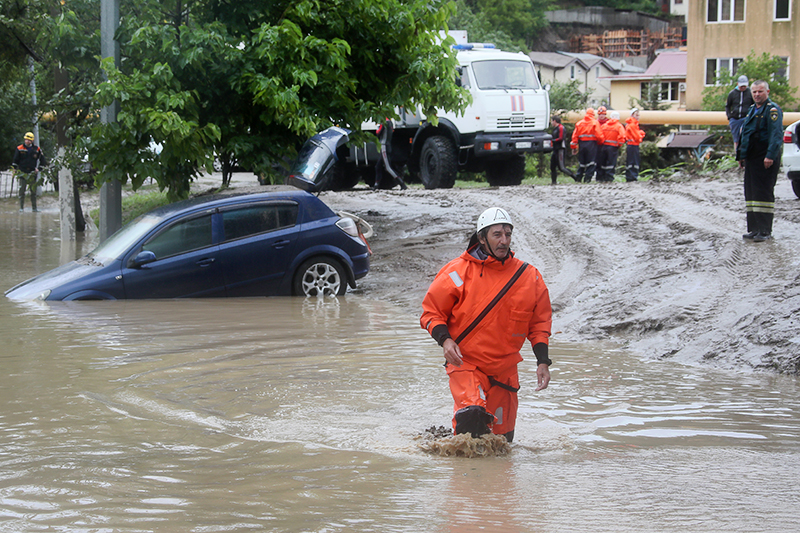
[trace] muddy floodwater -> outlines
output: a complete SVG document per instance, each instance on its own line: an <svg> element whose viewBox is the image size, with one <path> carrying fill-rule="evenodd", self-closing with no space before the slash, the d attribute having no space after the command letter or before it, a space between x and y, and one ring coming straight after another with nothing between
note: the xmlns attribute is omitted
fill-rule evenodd
<svg viewBox="0 0 800 533"><path fill-rule="evenodd" d="M23 304L0 299L0 531L141 532L157 531L418 532L484 531L531 532L797 531L800 520L800 391L796 377L682 365L673 361L644 360L611 344L552 343L553 381L548 389L534 394L535 370L530 360L521 365L520 419L509 456L474 459L432 456L421 451L415 437L429 426L448 425L452 407L438 347L419 327L416 315L391 303L358 293L327 300L295 298ZM56 210L18 213L12 202L0 205L0 281L3 290L62 261Z"/></svg>

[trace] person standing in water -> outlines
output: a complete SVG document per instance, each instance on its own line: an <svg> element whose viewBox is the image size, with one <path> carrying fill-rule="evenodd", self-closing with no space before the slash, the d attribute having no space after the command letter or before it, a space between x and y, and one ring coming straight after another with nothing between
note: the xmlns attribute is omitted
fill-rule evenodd
<svg viewBox="0 0 800 533"><path fill-rule="evenodd" d="M510 247L513 224L508 213L503 208L491 207L481 214L466 251L443 267L435 277L424 298L422 305L421 325L442 348L454 404L453 426L455 434L470 433L474 438L487 433L503 435L509 443L514 437L520 385L517 366L523 359L520 353L526 339L531 343L537 362L537 391L547 388L550 382L549 338L551 333L552 312L548 289L538 270L516 258Z"/></svg>

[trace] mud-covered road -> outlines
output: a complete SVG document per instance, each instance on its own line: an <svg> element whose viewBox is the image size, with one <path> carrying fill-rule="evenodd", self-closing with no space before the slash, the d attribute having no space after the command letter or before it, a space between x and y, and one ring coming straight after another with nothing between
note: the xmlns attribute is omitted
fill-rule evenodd
<svg viewBox="0 0 800 533"><path fill-rule="evenodd" d="M800 369L800 204L783 174L776 188L775 240L765 243L744 242L745 220L741 176L735 171L725 176L676 181L469 189L324 192L321 196L331 207L357 213L377 230L370 242L374 253L371 273L359 283L359 292L369 297L388 299L418 314L426 288L440 267L463 250L479 212L495 204L508 210L516 223L512 245L518 257L530 262L541 271L549 287L554 310L553 341L612 340L645 357L670 358L689 363L703 362L730 368L764 369L796 374Z"/></svg>

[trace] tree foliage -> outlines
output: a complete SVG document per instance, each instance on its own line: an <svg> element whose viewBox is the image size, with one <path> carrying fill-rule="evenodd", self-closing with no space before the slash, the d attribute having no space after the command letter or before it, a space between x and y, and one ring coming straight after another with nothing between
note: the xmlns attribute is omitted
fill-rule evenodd
<svg viewBox="0 0 800 533"><path fill-rule="evenodd" d="M797 88L790 85L787 77L777 74L785 71L787 65L784 59L778 56L773 56L765 52L759 55L753 51L738 65L735 73L725 70L720 71L714 80L715 84L704 88L702 109L712 111L719 111L724 110L727 97L731 90L735 88L738 77L745 74L751 83L757 80L768 81L770 90L769 98L775 102L785 111L791 111L798 110Z"/></svg>
<svg viewBox="0 0 800 533"><path fill-rule="evenodd" d="M548 25L545 14L552 4L550 0L457 0L455 12L449 24L452 29L467 30L471 42L491 42L501 49L511 51L528 51L538 32Z"/></svg>
<svg viewBox="0 0 800 533"><path fill-rule="evenodd" d="M100 105L119 102L118 124L95 126L90 144L94 162L101 167L104 179L130 180L135 188L149 174L175 198L185 195L192 177L203 167L208 167L215 152L229 162L233 156L257 172L265 172L272 161L281 158L318 131L334 124L358 131L363 120L393 116L395 107L421 105L428 115L436 108L462 109L464 91L455 85L455 55L440 43L439 30L446 29L451 10L446 0L333 0L325 2L260 0L246 5L207 0L192 2L151 3L137 7L136 16L125 17L119 33L124 60L120 68L104 62L108 78L98 93ZM147 147L151 140L163 143L164 151L157 157L148 155Z"/></svg>
<svg viewBox="0 0 800 533"><path fill-rule="evenodd" d="M40 121L40 143L50 159L55 155L55 118L61 119L68 138L87 138L91 123L96 120L94 97L101 75L97 58L99 51L99 5L97 0L71 0L67 2L30 0L23 2L0 0L0 39L11 46L0 48L0 87L5 97L0 100L0 114L4 119L0 127L0 140L5 147L13 139L18 142L23 132L33 128L34 121ZM85 155L80 148L68 147L67 157L59 163L75 167ZM32 62L38 105L34 108L30 91ZM0 165L5 166L6 150L0 157ZM55 78L64 82L59 84L54 83Z"/></svg>
<svg viewBox="0 0 800 533"><path fill-rule="evenodd" d="M593 89L589 89L586 93L580 90L581 84L580 80L575 79L568 82L553 81L549 93L550 102L551 108L554 114L560 114L572 111L581 111L587 109Z"/></svg>

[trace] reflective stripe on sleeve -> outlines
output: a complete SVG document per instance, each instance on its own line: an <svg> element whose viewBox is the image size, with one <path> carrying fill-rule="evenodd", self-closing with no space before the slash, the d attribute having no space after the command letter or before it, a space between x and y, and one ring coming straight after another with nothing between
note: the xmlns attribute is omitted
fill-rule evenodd
<svg viewBox="0 0 800 533"><path fill-rule="evenodd" d="M460 277L458 273L455 271L449 273L449 275L456 287L460 287L463 285L463 281Z"/></svg>

